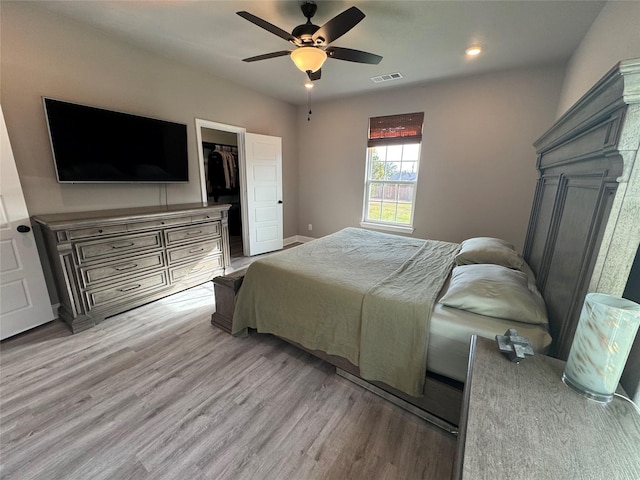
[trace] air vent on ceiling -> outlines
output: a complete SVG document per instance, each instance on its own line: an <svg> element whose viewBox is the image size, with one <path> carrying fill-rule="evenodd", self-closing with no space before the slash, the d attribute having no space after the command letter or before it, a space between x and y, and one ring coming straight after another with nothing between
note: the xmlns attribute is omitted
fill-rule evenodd
<svg viewBox="0 0 640 480"><path fill-rule="evenodd" d="M371 77L371 80L375 83L379 83L386 82L403 78L402 74L398 72L394 72L396 73L384 74L379 76L373 77Z"/></svg>

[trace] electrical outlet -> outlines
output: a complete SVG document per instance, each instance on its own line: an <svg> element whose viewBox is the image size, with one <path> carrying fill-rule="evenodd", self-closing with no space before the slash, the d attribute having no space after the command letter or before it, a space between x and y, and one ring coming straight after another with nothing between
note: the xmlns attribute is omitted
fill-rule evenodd
<svg viewBox="0 0 640 480"><path fill-rule="evenodd" d="M308 230L311 231L312 231L312 224L308 224Z"/></svg>

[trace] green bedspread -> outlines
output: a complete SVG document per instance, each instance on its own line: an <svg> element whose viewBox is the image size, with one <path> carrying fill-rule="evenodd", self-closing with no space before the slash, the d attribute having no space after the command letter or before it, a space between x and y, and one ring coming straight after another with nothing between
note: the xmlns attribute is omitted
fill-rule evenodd
<svg viewBox="0 0 640 480"><path fill-rule="evenodd" d="M344 357L359 367L362 378L383 382L412 396L421 396L425 380L429 322L435 300L451 270L459 245L446 242L416 239L352 228L347 228L336 233L255 261L247 271L237 299L233 321L233 335L245 334L248 326L264 333L271 333L296 342L305 347Z"/></svg>

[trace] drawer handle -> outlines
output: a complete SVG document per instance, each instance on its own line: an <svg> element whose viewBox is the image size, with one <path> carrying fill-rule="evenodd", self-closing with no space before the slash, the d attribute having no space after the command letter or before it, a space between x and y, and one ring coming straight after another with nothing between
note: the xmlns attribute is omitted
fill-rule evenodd
<svg viewBox="0 0 640 480"><path fill-rule="evenodd" d="M139 265L134 263L133 264L129 264L127 265L114 267L116 271L122 271L137 267Z"/></svg>
<svg viewBox="0 0 640 480"><path fill-rule="evenodd" d="M112 245L112 248L115 249L125 248L128 247L133 246L136 244L132 242L129 243L116 245Z"/></svg>
<svg viewBox="0 0 640 480"><path fill-rule="evenodd" d="M190 232L186 232L186 235L195 235L200 234L203 232L200 230L198 231Z"/></svg>
<svg viewBox="0 0 640 480"><path fill-rule="evenodd" d="M188 252L190 253L196 253L204 251L204 248L200 247L202 248L197 249L193 249Z"/></svg>
<svg viewBox="0 0 640 480"><path fill-rule="evenodd" d="M191 272L193 273L201 271L201 270L205 267L201 265L201 266L196 267L192 268Z"/></svg>
<svg viewBox="0 0 640 480"><path fill-rule="evenodd" d="M143 285L139 284L134 285L129 287L117 289L122 292L127 292L135 290L141 287Z"/></svg>

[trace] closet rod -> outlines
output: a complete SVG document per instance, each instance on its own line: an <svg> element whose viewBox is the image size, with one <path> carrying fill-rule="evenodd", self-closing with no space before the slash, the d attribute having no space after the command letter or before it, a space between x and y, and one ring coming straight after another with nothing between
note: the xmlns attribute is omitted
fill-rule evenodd
<svg viewBox="0 0 640 480"><path fill-rule="evenodd" d="M202 142L203 146L210 148L214 146L218 146L227 147L237 148L237 145L219 144L221 143L209 142L204 141Z"/></svg>

